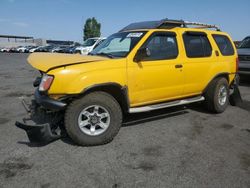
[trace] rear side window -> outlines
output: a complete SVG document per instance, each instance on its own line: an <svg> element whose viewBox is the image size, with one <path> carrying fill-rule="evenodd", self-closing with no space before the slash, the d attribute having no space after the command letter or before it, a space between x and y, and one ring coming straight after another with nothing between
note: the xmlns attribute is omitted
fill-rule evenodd
<svg viewBox="0 0 250 188"><path fill-rule="evenodd" d="M211 56L212 52L212 48L208 39L206 35L201 33L202 34L197 33L193 32L195 33L185 33L183 36L184 43L187 57L194 58L203 57L207 57Z"/></svg>
<svg viewBox="0 0 250 188"><path fill-rule="evenodd" d="M219 35L213 34L215 35L212 35L222 55L227 56L234 55L234 49L228 37L224 35Z"/></svg>

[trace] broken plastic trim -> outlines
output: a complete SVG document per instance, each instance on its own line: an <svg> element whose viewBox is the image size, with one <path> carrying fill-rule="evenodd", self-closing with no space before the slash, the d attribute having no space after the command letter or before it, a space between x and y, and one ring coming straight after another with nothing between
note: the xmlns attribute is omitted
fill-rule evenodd
<svg viewBox="0 0 250 188"><path fill-rule="evenodd" d="M243 101L241 96L240 91L237 85L235 85L233 91L233 92L230 96L229 101L232 106L237 106L241 105Z"/></svg>
<svg viewBox="0 0 250 188"><path fill-rule="evenodd" d="M49 143L58 139L61 138L61 135L59 135L52 133L51 127L50 127L49 123L34 125L28 125L24 123L22 123L18 121L16 121L15 125L19 128L25 130L30 142L41 143Z"/></svg>
<svg viewBox="0 0 250 188"><path fill-rule="evenodd" d="M243 101L241 96L240 91L238 85L239 87L239 76L240 75L236 74L233 85L232 84L233 92L230 96L229 99L230 104L233 106L239 106L241 105Z"/></svg>

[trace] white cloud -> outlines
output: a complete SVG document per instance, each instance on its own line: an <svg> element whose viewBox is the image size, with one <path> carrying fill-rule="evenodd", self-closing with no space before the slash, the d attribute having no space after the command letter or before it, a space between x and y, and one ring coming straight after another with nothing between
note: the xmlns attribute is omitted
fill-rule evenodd
<svg viewBox="0 0 250 188"><path fill-rule="evenodd" d="M24 22L13 22L12 24L16 26L23 27L28 27L30 25Z"/></svg>
<svg viewBox="0 0 250 188"><path fill-rule="evenodd" d="M0 18L0 23L5 23L14 25L20 27L28 27L29 25L29 24L24 22L12 20L4 18Z"/></svg>

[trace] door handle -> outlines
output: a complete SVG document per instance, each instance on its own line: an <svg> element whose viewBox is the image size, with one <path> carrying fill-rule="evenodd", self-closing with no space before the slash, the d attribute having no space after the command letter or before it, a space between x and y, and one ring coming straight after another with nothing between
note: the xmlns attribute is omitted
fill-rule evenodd
<svg viewBox="0 0 250 188"><path fill-rule="evenodd" d="M177 64L176 63L175 68L182 68L184 66L181 64Z"/></svg>
<svg viewBox="0 0 250 188"><path fill-rule="evenodd" d="M215 51L215 55L218 56L219 56L219 53L216 49Z"/></svg>

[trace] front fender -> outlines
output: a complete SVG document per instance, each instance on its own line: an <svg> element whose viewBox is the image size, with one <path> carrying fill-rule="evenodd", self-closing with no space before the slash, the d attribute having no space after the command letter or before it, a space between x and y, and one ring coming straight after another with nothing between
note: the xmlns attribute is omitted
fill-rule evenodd
<svg viewBox="0 0 250 188"><path fill-rule="evenodd" d="M48 74L54 75L54 80L47 94L80 94L84 89L92 86L93 85L112 82L112 83L116 83L122 86L126 85L126 61L122 61L119 59L115 59L117 60L113 60L102 62L96 62L91 63L74 65L63 67L53 70L51 70Z"/></svg>

